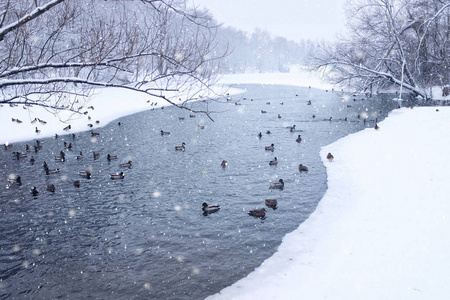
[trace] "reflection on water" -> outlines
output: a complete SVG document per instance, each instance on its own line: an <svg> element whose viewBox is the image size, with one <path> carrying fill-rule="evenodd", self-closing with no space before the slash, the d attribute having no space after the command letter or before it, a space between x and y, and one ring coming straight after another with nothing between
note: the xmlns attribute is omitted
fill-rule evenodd
<svg viewBox="0 0 450 300"><path fill-rule="evenodd" d="M16 159L11 151L25 151L25 143L16 143L12 149L0 151L2 170L0 197L0 212L2 220L0 227L0 296L13 298L87 298L140 299L144 298L167 299L200 299L217 292L246 275L275 252L285 234L297 228L314 209L326 190L326 173L318 155L320 147L365 127L373 127L375 120L381 121L398 103L380 98L364 99L342 99L340 93L293 87L248 85L246 93L225 104L209 103L209 109L219 111L212 122L204 115L189 116L189 112L173 108L143 112L120 119L121 127L115 122L97 130L101 135L93 139L89 132L81 133L74 139L71 135L45 139L42 149L37 153L29 152L28 157ZM221 204L218 212L204 216L201 207L203 202ZM263 207L267 210L265 219L247 216L248 210ZM283 190L269 189L269 183L281 179L286 183ZM277 199L279 206L275 209L264 206L264 199ZM22 176L22 185L6 181L11 174ZM58 173L46 175L42 165L45 160L51 169L59 169ZM125 179L110 180L110 174L125 173ZM65 152L66 162L54 160L61 150ZM92 179L81 177L79 171L92 171ZM183 142L187 143L184 152L174 150ZM299 172L299 163L309 167L308 172ZM130 160L133 167L123 168L118 165ZM34 185L40 192L35 197L29 192ZM117 160L107 161L107 154L118 155ZM55 192L47 191L46 186L54 183ZM274 151L266 151L264 147L274 143ZM275 156L278 160L278 165L268 165ZM72 144L72 150L64 149L64 142ZM221 167L222 160L227 160L228 167ZM28 161L32 154L35 159L34 165ZM75 180L80 180L80 188L74 185ZM295 124L293 133L287 127ZM161 135L161 129L171 134ZM81 150L84 158L77 159ZM94 152L101 154L94 160ZM299 134L302 140L296 143Z"/></svg>

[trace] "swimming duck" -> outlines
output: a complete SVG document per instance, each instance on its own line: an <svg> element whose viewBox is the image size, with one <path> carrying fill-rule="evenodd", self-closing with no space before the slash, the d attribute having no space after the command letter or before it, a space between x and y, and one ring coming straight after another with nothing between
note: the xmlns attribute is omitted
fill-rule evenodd
<svg viewBox="0 0 450 300"><path fill-rule="evenodd" d="M56 189L54 184L51 184L46 186L46 190L51 192L54 193Z"/></svg>
<svg viewBox="0 0 450 300"><path fill-rule="evenodd" d="M277 203L278 204L276 199L265 199L265 204L266 206L274 208L277 207Z"/></svg>
<svg viewBox="0 0 450 300"><path fill-rule="evenodd" d="M277 118L281 118L281 116L282 115L278 114Z"/></svg>
<svg viewBox="0 0 450 300"><path fill-rule="evenodd" d="M93 137L100 136L100 133L96 132L95 133L92 129L91 131L91 136Z"/></svg>
<svg viewBox="0 0 450 300"><path fill-rule="evenodd" d="M73 183L74 186L79 188L81 185L81 184L80 180L75 180Z"/></svg>
<svg viewBox="0 0 450 300"><path fill-rule="evenodd" d="M14 177L8 178L8 180L10 183L14 183L20 185L22 184L21 177L22 176L16 176Z"/></svg>
<svg viewBox="0 0 450 300"><path fill-rule="evenodd" d="M132 163L132 162L130 159L129 161L125 163L122 163L118 166L123 167L129 167L127 168L131 167Z"/></svg>
<svg viewBox="0 0 450 300"><path fill-rule="evenodd" d="M270 146L267 146L266 145L265 150L270 151L274 151L274 146L273 142Z"/></svg>
<svg viewBox="0 0 450 300"><path fill-rule="evenodd" d="M250 210L248 213L249 215L260 218L264 218L266 214L266 212L265 208L260 208L262 209L258 209Z"/></svg>
<svg viewBox="0 0 450 300"><path fill-rule="evenodd" d="M117 174L110 174L110 178L114 180L119 179L123 179L125 176L126 175L122 172L121 172Z"/></svg>
<svg viewBox="0 0 450 300"><path fill-rule="evenodd" d="M226 167L228 164L229 163L225 160L224 159L221 163L222 168L223 167Z"/></svg>
<svg viewBox="0 0 450 300"><path fill-rule="evenodd" d="M268 130L267 129L266 134L271 134L271 132L272 131Z"/></svg>
<svg viewBox="0 0 450 300"><path fill-rule="evenodd" d="M100 157L100 153L99 152L95 152L94 150L93 154L94 160L98 159Z"/></svg>
<svg viewBox="0 0 450 300"><path fill-rule="evenodd" d="M269 163L269 165L277 165L278 161L277 162L277 157L274 157L274 160L271 160Z"/></svg>
<svg viewBox="0 0 450 300"><path fill-rule="evenodd" d="M107 160L109 161L117 159L117 155L113 155L107 154Z"/></svg>
<svg viewBox="0 0 450 300"><path fill-rule="evenodd" d="M35 163L35 159L34 156L32 156L29 161L32 165L33 164Z"/></svg>
<svg viewBox="0 0 450 300"><path fill-rule="evenodd" d="M57 168L55 169L49 169L48 167L44 169L46 170L45 171L47 175L59 173L60 171L61 170Z"/></svg>
<svg viewBox="0 0 450 300"><path fill-rule="evenodd" d="M295 130L296 126L297 125L292 125L294 126L289 126L285 127L287 128L292 132Z"/></svg>
<svg viewBox="0 0 450 300"><path fill-rule="evenodd" d="M56 156L54 156L54 159L58 161L64 162L65 160L65 153L62 151L60 151L60 155Z"/></svg>
<svg viewBox="0 0 450 300"><path fill-rule="evenodd" d="M260 132L258 135L259 139L260 138L262 137L262 133Z"/></svg>
<svg viewBox="0 0 450 300"><path fill-rule="evenodd" d="M331 162L332 160L333 162L334 157L331 153L328 153L326 158Z"/></svg>
<svg viewBox="0 0 450 300"><path fill-rule="evenodd" d="M300 143L302 139L301 140L301 135L298 135L298 138L296 140L297 143Z"/></svg>
<svg viewBox="0 0 450 300"><path fill-rule="evenodd" d="M162 130L161 129L161 133L162 137L164 135L170 135L170 132L166 132Z"/></svg>
<svg viewBox="0 0 450 300"><path fill-rule="evenodd" d="M77 156L76 157L77 160L84 158L83 157L82 151L79 152L81 153Z"/></svg>
<svg viewBox="0 0 450 300"><path fill-rule="evenodd" d="M284 183L283 179L279 179L279 181L277 182L270 182L270 188L273 189L283 189L284 187Z"/></svg>
<svg viewBox="0 0 450 300"><path fill-rule="evenodd" d="M182 151L184 152L185 150L185 143L183 142L181 146L175 146L175 150Z"/></svg>
<svg viewBox="0 0 450 300"><path fill-rule="evenodd" d="M307 167L302 165L301 163L299 166L299 171L302 172L307 172L308 170L308 168Z"/></svg>
<svg viewBox="0 0 450 300"><path fill-rule="evenodd" d="M36 196L39 192L37 188L36 187L32 187L31 190L31 194L34 196Z"/></svg>
<svg viewBox="0 0 450 300"><path fill-rule="evenodd" d="M205 214L211 213L215 213L216 212L220 209L220 205L216 204L214 204L208 205L205 201L202 205L202 209Z"/></svg>
<svg viewBox="0 0 450 300"><path fill-rule="evenodd" d="M197 130L202 130L206 127L202 125L197 125Z"/></svg>
<svg viewBox="0 0 450 300"><path fill-rule="evenodd" d="M88 170L84 171L79 171L78 173L81 177L89 179L91 179L92 174L90 174L92 173Z"/></svg>
<svg viewBox="0 0 450 300"><path fill-rule="evenodd" d="M261 110L261 114L267 113L267 111L263 110Z"/></svg>

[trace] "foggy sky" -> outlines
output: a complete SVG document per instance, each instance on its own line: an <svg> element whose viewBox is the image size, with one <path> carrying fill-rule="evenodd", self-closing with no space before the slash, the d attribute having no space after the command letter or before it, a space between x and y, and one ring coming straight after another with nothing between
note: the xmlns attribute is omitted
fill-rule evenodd
<svg viewBox="0 0 450 300"><path fill-rule="evenodd" d="M308 39L332 39L337 31L341 30L345 21L343 7L346 0L254 0L191 0L196 6L207 8L213 15L215 19L227 26L231 26L246 31L251 32L256 28L266 29L274 35L283 36L291 40L298 41L303 38Z"/></svg>

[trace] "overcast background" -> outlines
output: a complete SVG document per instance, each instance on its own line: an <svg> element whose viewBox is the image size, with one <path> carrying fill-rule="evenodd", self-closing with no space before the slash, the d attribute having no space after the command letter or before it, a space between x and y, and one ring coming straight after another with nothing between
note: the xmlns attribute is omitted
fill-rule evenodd
<svg viewBox="0 0 450 300"><path fill-rule="evenodd" d="M272 34L278 36L282 36L297 42L303 39L333 39L337 32L341 31L344 25L345 21L344 11L343 7L346 0L269 0L191 0L196 6L207 8L213 15L216 20L222 23L226 26L231 26L245 31L252 32L256 27L267 30Z"/></svg>

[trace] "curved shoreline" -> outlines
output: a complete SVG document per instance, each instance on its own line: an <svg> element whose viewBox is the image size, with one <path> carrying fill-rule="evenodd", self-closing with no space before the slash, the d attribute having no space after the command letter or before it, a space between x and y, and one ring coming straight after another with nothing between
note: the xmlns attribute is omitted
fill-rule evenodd
<svg viewBox="0 0 450 300"><path fill-rule="evenodd" d="M450 144L450 107L420 107L413 110L405 108L393 111L390 116L379 124L380 130L368 129L347 136L323 148L320 153L327 170L328 190L311 216L294 231L285 236L277 252L246 277L208 299L445 299L450 289L446 284L450 276L448 253L450 245L445 236L450 228L450 204L447 199L450 192L447 176L450 163L446 157ZM334 162L328 162L325 157L329 151L335 156Z"/></svg>

